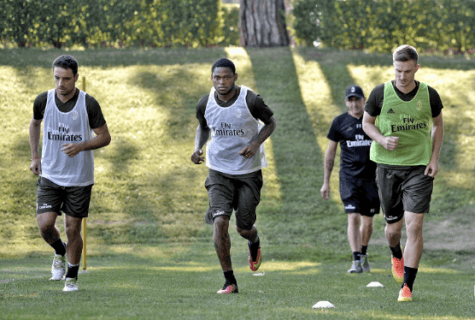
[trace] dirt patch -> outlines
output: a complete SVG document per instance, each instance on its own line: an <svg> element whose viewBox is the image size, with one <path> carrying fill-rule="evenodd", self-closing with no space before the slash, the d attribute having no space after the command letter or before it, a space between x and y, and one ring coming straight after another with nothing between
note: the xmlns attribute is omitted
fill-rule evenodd
<svg viewBox="0 0 475 320"><path fill-rule="evenodd" d="M475 251L475 206L471 206L456 210L456 211L449 214L443 220L432 221L429 219L425 219L423 230L424 242L424 249L432 249L430 250L445 249L455 251ZM384 235L377 237L372 237L371 243L387 245ZM403 228L402 235L402 242L405 243L406 236L405 233L405 228Z"/></svg>
<svg viewBox="0 0 475 320"><path fill-rule="evenodd" d="M474 227L475 211L475 207L467 207L456 211L449 215L444 219L440 221L429 221L424 224L424 248L431 249L446 249L454 251L475 251L475 231Z"/></svg>

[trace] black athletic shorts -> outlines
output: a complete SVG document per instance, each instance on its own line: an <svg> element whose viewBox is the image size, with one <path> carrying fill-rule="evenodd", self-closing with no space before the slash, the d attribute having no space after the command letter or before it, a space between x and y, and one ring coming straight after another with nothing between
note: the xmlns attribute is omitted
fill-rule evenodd
<svg viewBox="0 0 475 320"><path fill-rule="evenodd" d="M377 187L375 180L359 179L346 179L340 177L340 194L346 213L359 213L364 216L372 217L380 212L380 202Z"/></svg>
<svg viewBox="0 0 475 320"><path fill-rule="evenodd" d="M394 223L400 221L403 217L405 211L416 213L428 213L430 209L430 203L433 186L433 178L424 174L426 166L400 167L378 165L377 170L377 180L381 204L387 223Z"/></svg>
<svg viewBox="0 0 475 320"><path fill-rule="evenodd" d="M62 187L45 178L39 177L37 184L38 185L37 192L37 200L36 209L37 215L47 212L56 212L60 216L62 210L66 215L79 218L83 218L88 217L88 213L92 189L92 185L82 187Z"/></svg>
<svg viewBox="0 0 475 320"><path fill-rule="evenodd" d="M214 218L218 216L231 216L234 208L236 216L236 226L245 230L250 230L253 226L256 220L256 209L260 201L260 193L263 183L262 173L261 170L249 174L241 175L229 175L210 169L205 184L206 189L208 190L209 202L209 208L206 214L206 223L213 224Z"/></svg>

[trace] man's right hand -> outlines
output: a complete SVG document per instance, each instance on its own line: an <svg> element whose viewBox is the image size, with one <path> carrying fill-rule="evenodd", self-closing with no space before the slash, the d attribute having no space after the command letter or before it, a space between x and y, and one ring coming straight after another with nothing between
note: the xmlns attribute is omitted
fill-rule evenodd
<svg viewBox="0 0 475 320"><path fill-rule="evenodd" d="M195 164L199 164L205 161L204 157L202 157L203 153L203 151L202 149L198 149L193 153L191 157L191 161Z"/></svg>
<svg viewBox="0 0 475 320"><path fill-rule="evenodd" d="M31 165L30 166L30 170L36 175L40 175L41 173L41 159L37 158L39 159L32 159Z"/></svg>
<svg viewBox="0 0 475 320"><path fill-rule="evenodd" d="M324 183L320 191L322 196L326 201L327 199L328 201L330 192L330 188L329 184Z"/></svg>
<svg viewBox="0 0 475 320"><path fill-rule="evenodd" d="M396 149L398 145L398 143L399 137L389 136L385 136L387 137L384 137L381 145L386 149L390 151L392 151Z"/></svg>

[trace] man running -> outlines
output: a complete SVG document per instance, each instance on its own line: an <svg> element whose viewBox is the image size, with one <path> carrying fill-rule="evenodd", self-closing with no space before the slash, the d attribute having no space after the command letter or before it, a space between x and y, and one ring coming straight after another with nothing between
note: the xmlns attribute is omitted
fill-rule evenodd
<svg viewBox="0 0 475 320"><path fill-rule="evenodd" d="M415 74L419 68L417 51L413 46L403 45L394 50L393 59L395 79L378 86L372 91L365 107L363 122L363 130L376 142L372 144L370 158L377 163L377 180L383 212L385 213L386 227L385 232L392 256L392 273L397 282L401 284L398 300L402 302L412 301L413 286L418 269L423 247L422 227L425 214L429 212L434 178L438 171L438 160L443 138L442 102L436 90L424 83L415 80ZM401 232L404 221L405 217L407 238L404 254L400 245Z"/></svg>
<svg viewBox="0 0 475 320"><path fill-rule="evenodd" d="M217 255L225 277L225 285L216 293L221 294L238 293L238 286L233 271L230 252L231 242L228 231L230 217L235 210L237 231L244 238L248 240L249 254L248 260L251 271L257 271L262 261L259 236L255 224L256 218L256 208L260 201L260 193L263 183L261 169L267 166L264 149L264 142L276 128L276 122L273 113L260 96L244 86L238 86L234 83L238 78L234 64L230 59L223 58L216 61L211 68L211 79L213 86L210 93L201 98L198 104L196 113L199 123L196 134L195 149L191 157L192 163L199 164L205 161L202 150L211 133L211 139L206 148L206 164L209 168L209 173L205 183L209 198L209 208L206 215L206 222L213 225L213 239ZM258 120L263 122L263 127Z"/></svg>
<svg viewBox="0 0 475 320"><path fill-rule="evenodd" d="M41 236L55 251L52 267L52 280L62 280L65 275L65 286L63 291L78 291L77 278L83 243L81 236L81 223L83 218L87 217L94 178L94 159L93 150L106 146L110 143L111 139L108 128L100 107L95 99L74 86L79 77L77 61L71 56L63 54L53 62L53 73L56 87L39 95L34 102L34 114L29 127L30 144L32 160L30 169L35 175L39 175L37 194L37 221ZM56 220L61 211L65 213L65 228L67 239L67 245L61 240L60 232L56 225ZM42 156L39 152L39 145L41 125L44 119ZM68 267L67 274L65 268L67 252Z"/></svg>
<svg viewBox="0 0 475 320"><path fill-rule="evenodd" d="M366 101L363 91L359 86L353 85L346 89L345 103L349 110L334 119L327 137L330 141L325 155L324 166L324 182L320 193L325 200L329 200L330 188L330 178L333 168L338 145L339 142L341 149L340 160L340 171L339 175L340 185L340 195L346 212L348 216L348 223L347 232L350 245L353 255L353 264L347 273L360 273L364 271L369 272L370 268L368 260L367 250L373 229L373 216L379 212L380 205L375 177L376 164L369 159L369 152L372 141L364 132L362 128L362 121L364 110L364 105Z"/></svg>

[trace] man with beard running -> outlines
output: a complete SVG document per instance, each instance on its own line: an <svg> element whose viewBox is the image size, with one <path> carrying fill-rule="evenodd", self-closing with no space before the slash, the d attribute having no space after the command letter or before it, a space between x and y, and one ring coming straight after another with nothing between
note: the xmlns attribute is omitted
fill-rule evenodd
<svg viewBox="0 0 475 320"><path fill-rule="evenodd" d="M248 240L249 254L248 260L251 271L257 271L262 260L259 235L255 225L256 217L256 208L260 201L260 193L263 183L261 170L267 166L264 148L264 142L276 128L276 122L273 113L260 96L245 86L238 86L234 83L238 78L234 64L230 59L223 58L216 61L211 68L211 79L213 86L209 94L201 98L197 106L196 116L199 122L196 134L195 149L191 157L192 163L199 164L205 161L202 150L211 135L206 150L206 164L209 168L209 173L205 183L209 199L209 208L206 214L206 222L213 225L213 239L216 252L224 274L225 284L217 293L222 294L238 293L238 286L233 271L230 252L231 242L228 230L230 218L234 209L236 218L236 228L240 236Z"/></svg>

